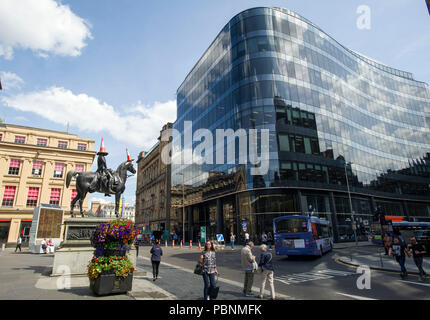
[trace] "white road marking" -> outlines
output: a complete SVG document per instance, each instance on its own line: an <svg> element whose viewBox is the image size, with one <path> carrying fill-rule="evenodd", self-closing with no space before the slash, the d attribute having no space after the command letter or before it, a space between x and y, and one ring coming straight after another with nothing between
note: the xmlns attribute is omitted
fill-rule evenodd
<svg viewBox="0 0 430 320"><path fill-rule="evenodd" d="M326 270L317 270L309 272L293 274L287 275L275 276L275 280L279 281L286 284L294 283L294 284L311 281L330 279L336 276L343 277L354 275L354 273L341 271L337 270L328 269Z"/></svg>
<svg viewBox="0 0 430 320"><path fill-rule="evenodd" d="M337 294L352 298L358 300L378 300L376 299L365 297L353 295L351 295L343 293L336 292Z"/></svg>
<svg viewBox="0 0 430 320"><path fill-rule="evenodd" d="M423 283L410 281L403 280L399 280L399 281L409 283L420 285L425 286L430 286L430 284Z"/></svg>

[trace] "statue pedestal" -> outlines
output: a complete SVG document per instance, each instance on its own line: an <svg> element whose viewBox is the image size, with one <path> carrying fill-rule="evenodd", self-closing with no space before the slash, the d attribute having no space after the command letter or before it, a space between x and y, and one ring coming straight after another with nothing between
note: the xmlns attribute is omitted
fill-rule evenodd
<svg viewBox="0 0 430 320"><path fill-rule="evenodd" d="M72 218L64 221L65 229L64 240L55 252L53 268L51 276L63 276L67 275L72 276L83 276L87 275L87 267L90 261L93 257L94 249L91 244L90 238L95 228L102 223L107 223L113 219L108 218ZM134 249L127 254L131 262L136 266L136 250Z"/></svg>

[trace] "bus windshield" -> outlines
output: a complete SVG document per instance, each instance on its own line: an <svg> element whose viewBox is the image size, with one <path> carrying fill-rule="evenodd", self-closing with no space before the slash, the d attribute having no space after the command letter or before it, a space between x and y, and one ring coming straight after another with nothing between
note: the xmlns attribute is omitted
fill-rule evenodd
<svg viewBox="0 0 430 320"><path fill-rule="evenodd" d="M290 219L280 220L276 222L276 233L293 233L308 232L307 227L307 219L305 218L292 218Z"/></svg>

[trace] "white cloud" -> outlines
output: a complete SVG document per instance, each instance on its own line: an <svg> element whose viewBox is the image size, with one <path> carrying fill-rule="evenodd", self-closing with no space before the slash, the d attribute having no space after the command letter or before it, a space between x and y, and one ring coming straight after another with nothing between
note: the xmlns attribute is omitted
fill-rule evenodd
<svg viewBox="0 0 430 320"><path fill-rule="evenodd" d="M144 105L140 102L130 108L127 114L122 114L116 110L113 106L101 102L97 99L84 94L75 94L71 91L60 87L52 87L42 91L20 94L8 97L3 97L2 101L4 105L20 111L34 113L56 123L63 124L67 123L78 128L83 131L98 133L103 131L108 132L118 141L129 143L137 147L149 149L157 140L163 125L168 122L172 122L176 120L176 101L172 100L164 103L156 102L152 105Z"/></svg>
<svg viewBox="0 0 430 320"><path fill-rule="evenodd" d="M86 45L85 41L92 38L91 34L89 30L90 26L88 22L73 13L68 5L64 5L54 0L1 0L0 11L0 56L4 56L7 59L12 59L13 55L14 49L29 49L35 52L35 54L41 57L48 57L49 53L58 55L69 56L79 56L82 50Z"/></svg>
<svg viewBox="0 0 430 320"><path fill-rule="evenodd" d="M22 78L21 78L17 75L11 72L7 72L3 71L0 74L1 83L4 91L5 90L6 91L14 89L19 89L24 82Z"/></svg>

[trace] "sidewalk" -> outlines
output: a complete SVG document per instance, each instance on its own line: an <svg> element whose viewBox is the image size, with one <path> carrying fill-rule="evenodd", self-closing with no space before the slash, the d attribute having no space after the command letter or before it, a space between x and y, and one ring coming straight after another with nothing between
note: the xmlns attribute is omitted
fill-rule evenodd
<svg viewBox="0 0 430 320"><path fill-rule="evenodd" d="M342 256L337 260L345 264L356 266L367 266L372 269L379 270L396 272L400 273L400 266L394 258L387 255L383 252L374 250L376 251L374 253L364 254L358 254L346 255ZM406 257L406 261L405 266L409 274L414 274L418 275L418 270L412 258ZM424 257L423 265L423 269L428 273L430 273L430 257Z"/></svg>
<svg viewBox="0 0 430 320"><path fill-rule="evenodd" d="M54 254L32 254L26 248L21 252L14 253L14 248L7 248L3 251L0 251L0 295L0 300L135 300L140 299L144 300L148 299L155 300L172 300L178 298L152 283L146 275L146 270L137 267L133 280L133 290L127 294L121 294L98 297L93 295L89 287L89 279L86 277L50 277L54 258Z"/></svg>
<svg viewBox="0 0 430 320"><path fill-rule="evenodd" d="M372 246L377 247L378 245L371 243L373 242L365 241L358 241L357 243L355 242L336 243L334 243L333 248L334 249L342 249L358 247L363 247Z"/></svg>

